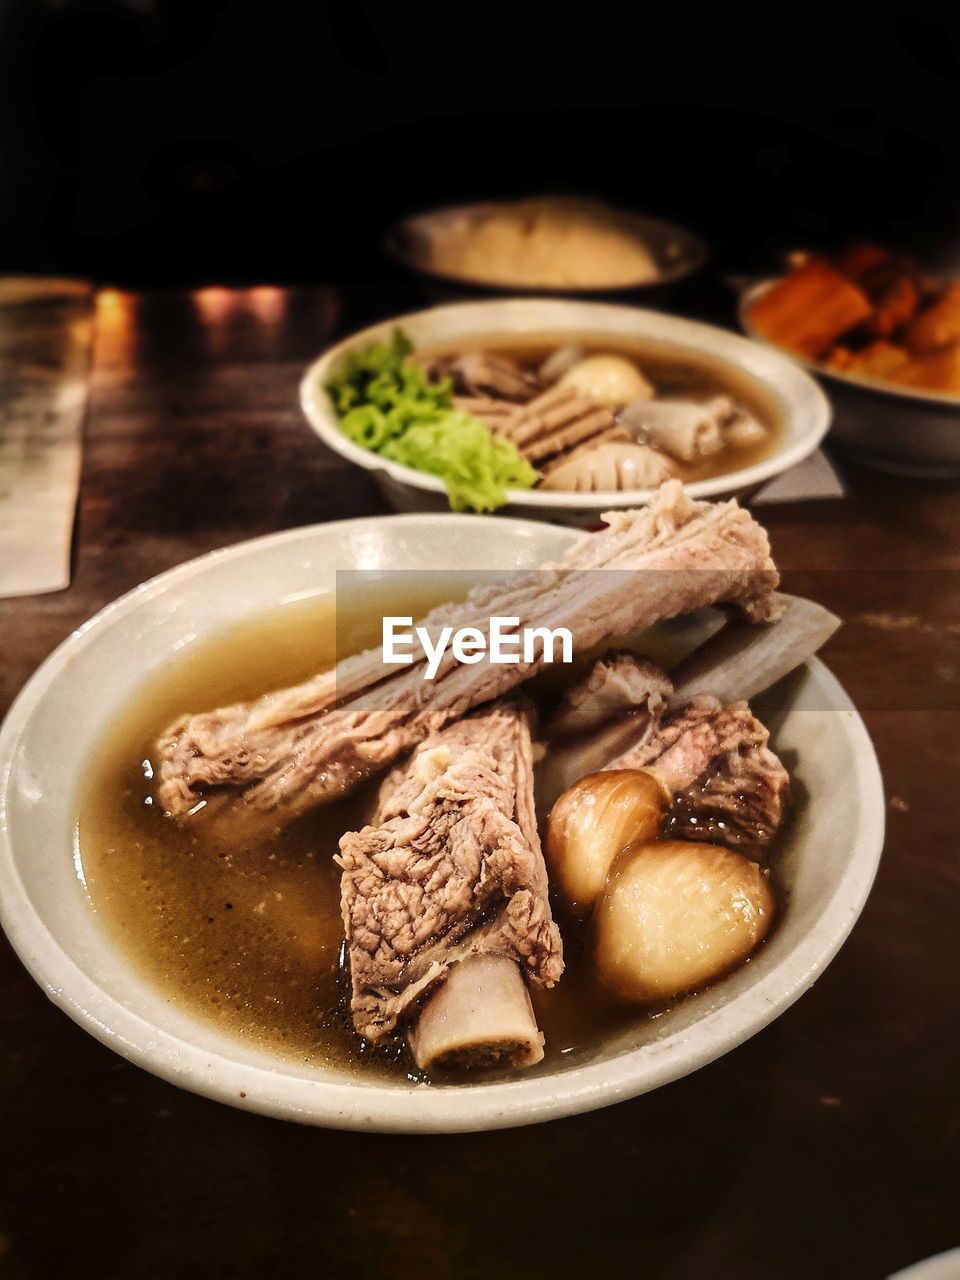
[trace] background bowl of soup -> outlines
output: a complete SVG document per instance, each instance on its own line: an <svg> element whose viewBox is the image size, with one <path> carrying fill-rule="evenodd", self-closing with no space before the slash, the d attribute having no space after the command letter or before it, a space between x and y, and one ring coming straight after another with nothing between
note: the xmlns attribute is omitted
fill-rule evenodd
<svg viewBox="0 0 960 1280"><path fill-rule="evenodd" d="M575 536L571 530L528 521L495 522L467 515L412 515L347 521L285 532L216 552L163 574L112 604L67 640L27 683L0 732L0 919L11 943L47 995L89 1032L132 1062L182 1087L235 1106L300 1122L359 1130L443 1132L515 1126L589 1110L657 1088L724 1054L776 1018L817 978L851 930L871 885L882 845L884 802L875 755L861 719L826 666L815 659L756 703L777 751L790 767L798 802L775 862L784 910L774 933L742 969L653 1017L645 1012L604 1025L562 1017L547 1032L547 1055L537 1067L517 1073L428 1085L379 1069L342 1044L345 1030L325 1024L301 979L307 965L329 970L340 940L334 854L340 827L319 828L310 874L297 874L310 850L270 845L274 858L248 869L269 879L227 892L217 868L190 863L186 845L169 844L169 867L145 838L144 814L130 816L150 791L145 761L158 726L184 710L200 710L289 681L369 642L370 606L396 609L397 571L407 592L450 595L449 570L463 583L493 570L523 570L563 555ZM343 596L345 570L371 594Z"/></svg>
<svg viewBox="0 0 960 1280"><path fill-rule="evenodd" d="M656 387L672 396L725 394L743 405L768 428L768 437L760 448L715 456L680 474L690 494L698 499L748 495L764 483L805 459L817 449L830 425L830 405L814 379L783 354L726 330L649 310L613 304L538 298L454 304L408 314L364 330L335 345L309 367L301 383L301 406L311 426L326 446L370 472L394 510L405 512L438 512L450 509L444 485L440 478L384 458L345 436L327 387L351 355L376 342L388 342L398 328L408 335L416 351L445 353L476 348L538 355L563 346L580 345L589 353L607 352L629 356ZM503 514L588 526L597 522L603 511L644 504L651 490L576 492L534 488L509 490Z"/></svg>

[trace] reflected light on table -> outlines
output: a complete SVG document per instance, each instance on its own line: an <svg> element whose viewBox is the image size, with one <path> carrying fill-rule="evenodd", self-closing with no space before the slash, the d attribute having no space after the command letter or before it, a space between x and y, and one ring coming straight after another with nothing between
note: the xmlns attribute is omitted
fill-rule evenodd
<svg viewBox="0 0 960 1280"><path fill-rule="evenodd" d="M271 325L276 324L281 318L284 312L285 300L284 290L275 286L257 286L244 291L249 300L249 304L259 320Z"/></svg>
<svg viewBox="0 0 960 1280"><path fill-rule="evenodd" d="M282 322L285 308L284 290L274 286L259 286L240 288L211 285L195 290L191 296L212 346L220 346L233 333L253 327L264 331L261 337L265 337Z"/></svg>
<svg viewBox="0 0 960 1280"><path fill-rule="evenodd" d="M98 312L105 316L115 316L123 313L125 300L121 292L112 288L103 288L98 291L96 300Z"/></svg>
<svg viewBox="0 0 960 1280"><path fill-rule="evenodd" d="M110 287L97 290L95 305L95 340L101 358L112 359L129 358L135 339L134 315L138 300L132 295Z"/></svg>
<svg viewBox="0 0 960 1280"><path fill-rule="evenodd" d="M193 296L194 303L204 320L211 323L220 323L226 320L237 304L238 293L242 292L222 286L215 286L211 285L194 291Z"/></svg>

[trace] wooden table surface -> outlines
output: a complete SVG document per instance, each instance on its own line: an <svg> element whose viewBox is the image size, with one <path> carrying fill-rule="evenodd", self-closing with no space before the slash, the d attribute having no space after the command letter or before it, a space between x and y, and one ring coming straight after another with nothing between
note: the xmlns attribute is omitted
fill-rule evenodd
<svg viewBox="0 0 960 1280"><path fill-rule="evenodd" d="M899 481L845 465L848 498L763 508L777 557L799 586L838 610L847 621L827 657L861 709L877 744L886 784L888 837L878 881L852 937L814 988L770 1027L720 1061L652 1095L579 1118L500 1133L422 1138L327 1133L242 1113L178 1090L114 1056L47 1002L4 942L0 951L0 1134L0 1276L204 1276L499 1277L636 1275L662 1277L878 1277L960 1242L960 984L957 979L960 870L960 484ZM417 302L396 288L204 290L137 295L101 291L72 585L62 593L0 602L0 713L47 654L89 615L142 580L209 549L290 526L387 511L367 477L324 450L304 424L296 400L301 369L333 336Z"/></svg>

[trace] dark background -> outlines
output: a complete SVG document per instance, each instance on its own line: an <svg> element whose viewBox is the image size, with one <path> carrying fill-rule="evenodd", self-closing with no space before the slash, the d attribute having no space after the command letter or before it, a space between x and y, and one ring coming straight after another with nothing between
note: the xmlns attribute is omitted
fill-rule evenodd
<svg viewBox="0 0 960 1280"><path fill-rule="evenodd" d="M374 249L379 232L399 213L454 199L559 189L593 193L689 222L706 232L724 266L755 265L785 246L833 241L864 232L942 256L956 227L960 189L960 25L955 4L751 6L641 5L398 4L135 0L4 0L0 4L0 270L69 271L124 285L208 281L379 280L389 271Z"/></svg>

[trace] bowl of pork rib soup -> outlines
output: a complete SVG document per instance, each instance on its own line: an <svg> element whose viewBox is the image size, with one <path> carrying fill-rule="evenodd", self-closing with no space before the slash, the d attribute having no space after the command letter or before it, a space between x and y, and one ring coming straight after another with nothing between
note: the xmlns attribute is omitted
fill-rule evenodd
<svg viewBox="0 0 960 1280"><path fill-rule="evenodd" d="M318 1125L385 1131L461 1131L523 1124L596 1108L644 1093L699 1068L761 1030L814 982L853 926L871 884L883 839L883 796L875 757L861 718L817 654L840 623L819 604L783 592L765 529L735 502L697 502L674 480L594 533L464 514L387 516L291 530L213 553L162 575L106 608L55 652L25 687L0 732L0 912L9 940L46 993L85 1029L130 1060L176 1084L238 1107Z"/></svg>
<svg viewBox="0 0 960 1280"><path fill-rule="evenodd" d="M634 307L558 299L530 298L448 305L399 317L343 339L310 366L301 384L301 403L307 419L324 444L371 474L392 506L399 511L490 511L592 527L605 511L635 507L669 479L679 479L695 498L743 496L815 452L830 423L829 404L814 380L779 351L713 326Z"/></svg>

